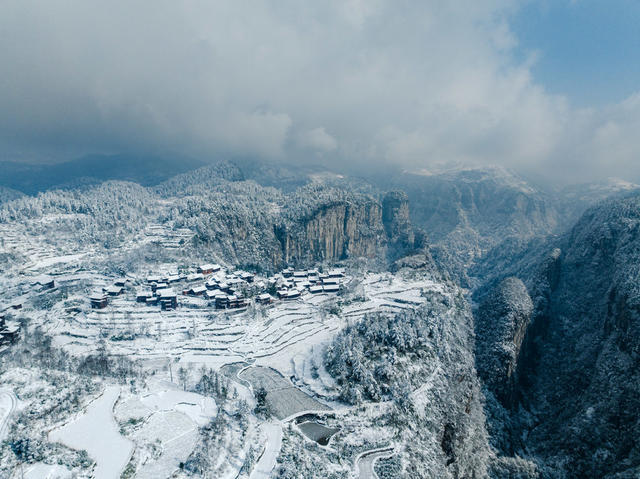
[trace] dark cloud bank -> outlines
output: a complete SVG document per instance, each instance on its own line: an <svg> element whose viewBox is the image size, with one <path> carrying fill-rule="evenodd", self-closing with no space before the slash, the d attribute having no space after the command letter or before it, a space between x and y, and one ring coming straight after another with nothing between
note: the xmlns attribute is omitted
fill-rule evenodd
<svg viewBox="0 0 640 479"><path fill-rule="evenodd" d="M349 165L356 169L372 165L391 165L412 170L430 169L439 164L497 164L549 180L572 183L611 176L639 180L640 93L602 109L573 109L563 97L550 95L531 76L531 62L517 62L513 53L517 41L508 24L518 5L506 0L427 2L373 0L309 2L259 0L251 3L232 1L53 1L10 0L0 3L0 159L22 162L57 161L92 154L125 154L131 157L183 157L201 161L238 156L305 164Z"/></svg>

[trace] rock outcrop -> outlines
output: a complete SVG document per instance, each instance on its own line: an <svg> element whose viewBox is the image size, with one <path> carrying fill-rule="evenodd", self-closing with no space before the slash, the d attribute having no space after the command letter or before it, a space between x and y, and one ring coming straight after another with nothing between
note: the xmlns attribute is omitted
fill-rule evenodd
<svg viewBox="0 0 640 479"><path fill-rule="evenodd" d="M343 260L350 257L360 257L375 258L386 243L382 222L381 206L372 199L363 198L358 201L339 201L318 205L311 213L275 227L274 231L282 249L282 259L285 264L299 265L312 264L316 262Z"/></svg>
<svg viewBox="0 0 640 479"><path fill-rule="evenodd" d="M520 351L533 311L533 303L523 282L516 278L511 277L504 280L492 291L478 309L475 320L476 338L476 365L479 376L505 407L511 407L515 402L516 372Z"/></svg>
<svg viewBox="0 0 640 479"><path fill-rule="evenodd" d="M523 477L602 478L640 478L640 386L640 272L640 195L635 194L625 198L605 202L587 211L576 225L540 263L536 273L527 279L534 305L534 313L524 335L515 370L517 401L509 410L490 405L489 421L492 434L502 434L501 441L491 441L504 454L511 455L514 461L521 456L536 462L539 467L537 474ZM485 349L479 345L487 339L478 337L478 369L490 391L501 384L505 369L492 373L484 364L501 364L499 353L487 359ZM478 327L483 327L483 318L491 313L488 302L483 313L477 315ZM511 294L513 298L524 297L519 285ZM497 334L483 329L482 335Z"/></svg>

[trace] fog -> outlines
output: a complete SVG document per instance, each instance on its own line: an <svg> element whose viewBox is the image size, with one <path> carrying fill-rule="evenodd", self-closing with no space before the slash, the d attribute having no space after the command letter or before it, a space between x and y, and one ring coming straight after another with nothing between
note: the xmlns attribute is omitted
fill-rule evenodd
<svg viewBox="0 0 640 479"><path fill-rule="evenodd" d="M519 40L508 24L520 3L505 0L463 1L358 0L311 2L291 1L177 1L5 0L0 5L0 160L55 161L96 153L181 154L204 160L239 156L280 161L358 168L392 165L410 170L432 168L441 164L497 164L556 182L577 182L613 176L636 181L639 177L640 92L606 107L573 108L564 96L550 94L532 76L535 54L522 61L514 52Z"/></svg>

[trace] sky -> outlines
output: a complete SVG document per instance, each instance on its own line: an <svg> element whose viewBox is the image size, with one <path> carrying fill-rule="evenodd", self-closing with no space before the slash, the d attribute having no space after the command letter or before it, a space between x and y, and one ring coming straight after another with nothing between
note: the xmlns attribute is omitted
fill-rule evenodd
<svg viewBox="0 0 640 479"><path fill-rule="evenodd" d="M451 164L497 164L555 182L575 183L614 176L640 182L640 2L629 0L555 0L551 1L503 0L327 0L323 1L277 0L125 0L2 0L0 8L0 159L19 161L57 161L94 153L169 154L205 159L241 157L362 168L391 164L410 170L428 170Z"/></svg>

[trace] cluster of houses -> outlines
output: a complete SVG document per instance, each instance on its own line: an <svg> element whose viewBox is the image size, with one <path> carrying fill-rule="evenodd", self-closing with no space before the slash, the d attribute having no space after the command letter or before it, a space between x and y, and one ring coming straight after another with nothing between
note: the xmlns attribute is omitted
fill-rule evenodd
<svg viewBox="0 0 640 479"><path fill-rule="evenodd" d="M136 293L136 302L152 305L159 305L164 310L176 309L178 302L177 288L185 296L199 297L206 300L218 309L244 309L248 304L246 293L250 288L256 294L255 301L259 304L272 304L276 299L268 291L274 292L278 300L295 300L307 291L312 294L323 293L337 293L345 275L343 270L334 269L322 274L316 270L296 271L290 268L263 281L255 282L255 274L242 271L228 272L217 264L205 264L197 267L197 272L189 274L172 273L161 275L151 275L146 278L143 285ZM127 280L122 279L90 296L91 308L101 309L106 307L110 296L119 296L123 291Z"/></svg>
<svg viewBox="0 0 640 479"><path fill-rule="evenodd" d="M100 291L93 292L89 297L92 309L101 309L105 308L108 304L108 298L113 297L120 296L123 292L127 282L126 278L121 278L114 281L112 285L105 287Z"/></svg>
<svg viewBox="0 0 640 479"><path fill-rule="evenodd" d="M335 293L339 292L342 281L344 280L345 274L343 270L337 269L331 270L325 273L320 273L316 270L298 271L289 268L281 272L282 281L278 283L277 295L279 299L288 300L299 298L307 290L310 294L329 293Z"/></svg>

